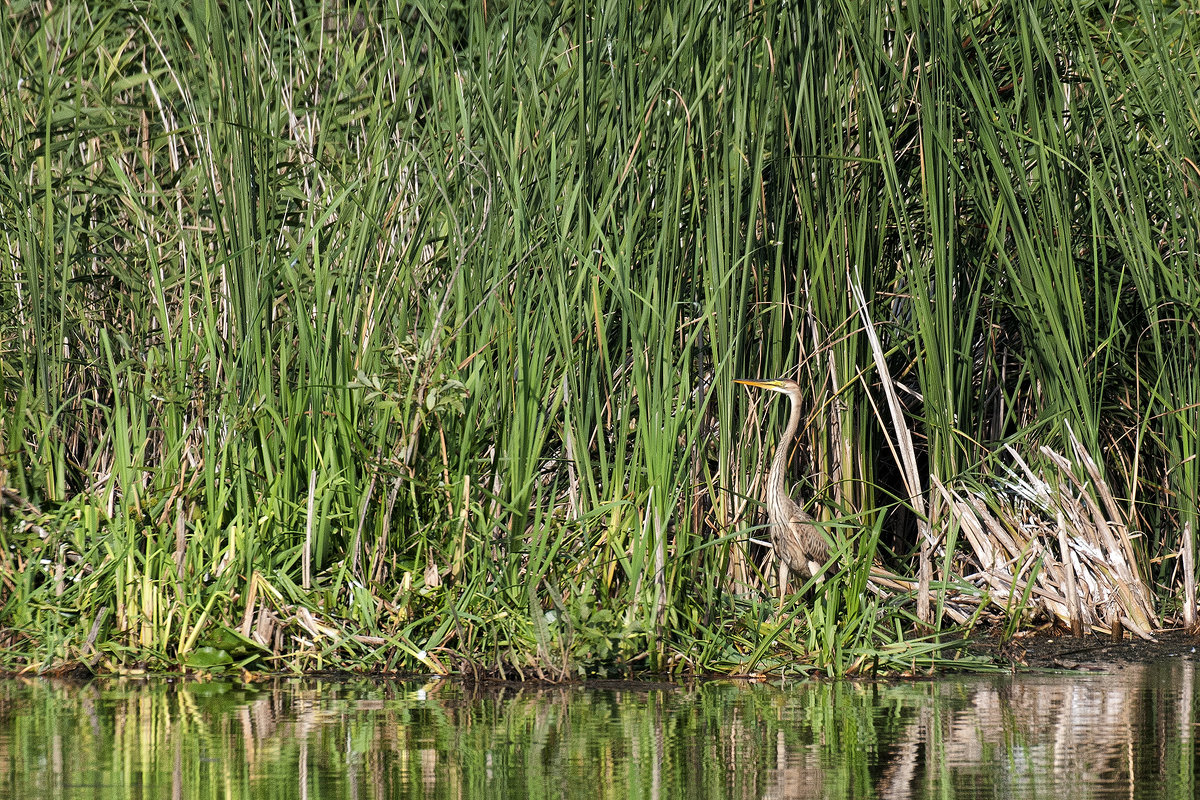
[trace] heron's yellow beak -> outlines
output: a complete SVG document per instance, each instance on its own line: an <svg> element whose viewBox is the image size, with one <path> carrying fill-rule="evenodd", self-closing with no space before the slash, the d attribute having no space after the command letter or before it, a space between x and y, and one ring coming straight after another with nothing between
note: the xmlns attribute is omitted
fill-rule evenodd
<svg viewBox="0 0 1200 800"><path fill-rule="evenodd" d="M734 379L733 382L757 388L779 391L782 389L781 382L774 380L764 381L740 379Z"/></svg>

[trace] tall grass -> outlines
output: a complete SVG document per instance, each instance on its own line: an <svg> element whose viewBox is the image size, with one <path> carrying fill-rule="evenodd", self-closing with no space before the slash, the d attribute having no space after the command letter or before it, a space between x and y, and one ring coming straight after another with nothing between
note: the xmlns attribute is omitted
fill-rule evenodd
<svg viewBox="0 0 1200 800"><path fill-rule="evenodd" d="M3 625L7 665L43 668L79 660L97 669L231 664L449 670L473 667L544 678L584 672L904 669L939 658L913 624L941 622L907 600L863 593L874 559L909 575L936 559L922 590L970 592L955 526L934 501L926 476L990 492L1007 442L1031 455L1076 431L1118 493L1165 606L1185 599L1175 553L1197 533L1196 241L1196 52L1186 14L1150 4L1013 3L961 8L907 4L565 3L292 5L208 2L4 7L0 43L11 66L0 75L2 261ZM778 422L775 410L733 389L732 377L795 377L811 398L795 488L847 556L822 584L776 608L756 495ZM889 414L885 388L904 405Z"/></svg>

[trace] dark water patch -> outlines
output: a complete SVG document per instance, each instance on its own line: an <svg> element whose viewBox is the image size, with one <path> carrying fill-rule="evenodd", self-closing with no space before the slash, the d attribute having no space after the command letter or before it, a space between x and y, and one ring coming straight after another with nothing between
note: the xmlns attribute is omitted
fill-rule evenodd
<svg viewBox="0 0 1200 800"><path fill-rule="evenodd" d="M566 687L508 685L471 688L447 681L275 679L261 683L98 681L83 685L41 680L11 680L0 683L0 797L293 798L489 797L624 798L1039 798L1196 797L1197 676L1195 660L1183 656L1101 673L952 678L920 683L791 682L779 685L727 681L689 685L619 684Z"/></svg>

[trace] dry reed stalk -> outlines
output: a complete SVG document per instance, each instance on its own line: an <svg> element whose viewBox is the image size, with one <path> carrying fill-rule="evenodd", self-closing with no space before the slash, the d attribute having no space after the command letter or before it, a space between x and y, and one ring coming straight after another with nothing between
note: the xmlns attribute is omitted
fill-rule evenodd
<svg viewBox="0 0 1200 800"><path fill-rule="evenodd" d="M1195 633L1197 628L1195 565L1195 550L1191 520L1187 520L1183 528L1182 565L1184 573L1184 598L1182 611L1184 628Z"/></svg>
<svg viewBox="0 0 1200 800"><path fill-rule="evenodd" d="M1121 619L1125 626L1144 638L1149 638L1149 631L1158 627L1151 594L1137 567L1136 555L1126 527L1107 487L1093 460L1067 427L1078 463L1082 464L1090 480L1086 482L1076 476L1067 459L1045 447L1040 448L1061 470L1061 474L1076 487L1077 491L1072 497L1077 536L1075 542L1088 544L1096 551L1091 558L1094 570L1107 573L1108 583L1119 597L1119 604L1128 616ZM1097 493L1106 507L1103 512L1088 488Z"/></svg>
<svg viewBox="0 0 1200 800"><path fill-rule="evenodd" d="M313 530L315 507L317 470L311 469L309 478L307 510L306 515L305 538L302 556L302 588L308 591L311 587L311 571Z"/></svg>
<svg viewBox="0 0 1200 800"><path fill-rule="evenodd" d="M890 597L889 592L912 593L918 583L910 579L897 575L886 570L879 564L873 564L869 572L868 589L883 599ZM963 593L946 593L943 602L944 613L954 622L959 625L968 625L971 616L958 607L962 602L978 605L979 599Z"/></svg>
<svg viewBox="0 0 1200 800"><path fill-rule="evenodd" d="M1028 593L1032 607L1062 621L1078 636L1087 628L1117 636L1123 628L1147 640L1158 625L1148 588L1139 573L1130 535L1093 460L1072 435L1075 463L1044 446L1040 451L1055 468L1053 474L1038 475L1014 450L1007 448L1021 474L1010 471L1004 491L994 493L989 504L979 493L961 495L934 478L933 482L963 532L980 568L971 581L993 592L992 600L1000 606ZM1040 561L1041 568L1031 582L1022 579L1022 575ZM1088 479L1081 479L1074 468L1081 464Z"/></svg>
<svg viewBox="0 0 1200 800"><path fill-rule="evenodd" d="M934 486L942 493L981 566L979 572L963 577L964 581L983 588L991 587L990 600L1002 608L1014 597L1021 597L1027 590L1039 606L1050 615L1067 619L1067 601L1039 576L1033 587L1020 578L1036 560L1033 556L1042 557L1044 549L1036 540L1028 540L1022 548L1006 533L981 500L971 495L964 499L948 489L938 480L934 478ZM955 602L968 602L971 597L960 593L953 598ZM1015 565L1019 566L1015 573L1010 569Z"/></svg>
<svg viewBox="0 0 1200 800"><path fill-rule="evenodd" d="M1078 584L1077 584L1071 558L1067 556L1062 559L1062 568L1065 578L1065 593L1072 634L1077 637L1082 636L1084 632L1082 619ZM1068 555L1070 551L1066 535L1066 531L1061 511L1056 514L1060 552Z"/></svg>
<svg viewBox="0 0 1200 800"><path fill-rule="evenodd" d="M182 583L187 544L186 527L182 497L177 497L176 502L175 525L175 545L174 558L176 566L176 577L179 582L178 595L182 597Z"/></svg>
<svg viewBox="0 0 1200 800"><path fill-rule="evenodd" d="M249 638L252 631L252 627L254 618L254 610L257 603L258 585L258 574L256 570L251 576L247 593L242 623L239 630L242 636Z"/></svg>
<svg viewBox="0 0 1200 800"><path fill-rule="evenodd" d="M917 618L926 625L933 621L931 602L932 565L931 560L933 547L932 532L929 522L911 435L888 368L884 352L872 321L860 281L847 273L848 284L857 303L864 330L870 344L880 382L887 400L896 440L894 447L889 436L888 443L898 464L909 500L917 520L920 549L917 603Z"/></svg>

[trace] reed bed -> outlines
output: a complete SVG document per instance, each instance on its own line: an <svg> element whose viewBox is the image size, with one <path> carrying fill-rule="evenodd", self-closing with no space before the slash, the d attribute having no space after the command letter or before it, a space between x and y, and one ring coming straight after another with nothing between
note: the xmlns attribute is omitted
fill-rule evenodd
<svg viewBox="0 0 1200 800"><path fill-rule="evenodd" d="M24 670L197 668L413 670L556 678L585 674L913 671L957 659L953 645L986 618L1015 628L1054 618L1077 631L1114 621L1147 636L1166 623L1194 625L1200 400L1196 40L1187 9L1153 2L839 3L277 3L261 0L44 5L5 0L0 19L0 153L0 435L0 666ZM781 412L736 389L731 379L783 376L807 388L811 415L794 458L796 490L838 548L824 578L778 601L758 490ZM881 564L899 580L868 592ZM1098 535L1118 537L1120 551L1095 550Z"/></svg>

